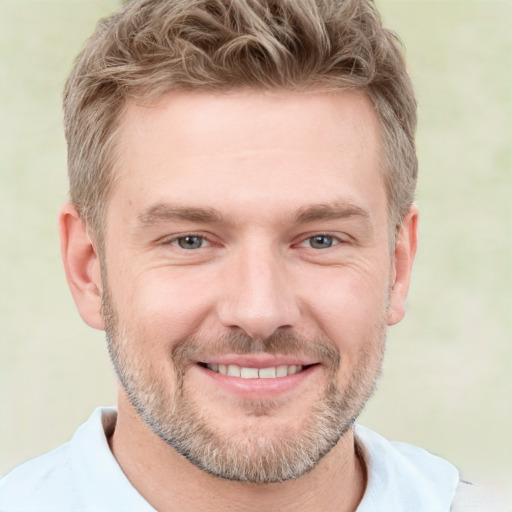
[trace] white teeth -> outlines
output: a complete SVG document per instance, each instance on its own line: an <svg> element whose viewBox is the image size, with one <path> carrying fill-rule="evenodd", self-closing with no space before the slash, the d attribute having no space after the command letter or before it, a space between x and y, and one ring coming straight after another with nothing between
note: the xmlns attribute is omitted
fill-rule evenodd
<svg viewBox="0 0 512 512"><path fill-rule="evenodd" d="M259 374L258 375L259 372L257 368L250 368L242 367L240 371L240 375L242 378L249 379L258 378Z"/></svg>
<svg viewBox="0 0 512 512"><path fill-rule="evenodd" d="M276 368L274 367L270 367L268 368L261 368L259 371L259 377L262 378L275 378L276 376Z"/></svg>
<svg viewBox="0 0 512 512"><path fill-rule="evenodd" d="M229 376L236 377L240 377L241 375L241 369L239 366L235 365L228 365L227 370L227 375Z"/></svg>
<svg viewBox="0 0 512 512"><path fill-rule="evenodd" d="M284 377L288 375L288 367L285 365L281 365L283 366L278 366L276 369L276 376L279 377Z"/></svg>
<svg viewBox="0 0 512 512"><path fill-rule="evenodd" d="M237 365L207 364L207 368L217 373L224 375L235 377L240 377L245 379L266 378L274 378L285 377L302 371L303 367L299 365L283 365L276 367L257 368L247 367L241 367Z"/></svg>

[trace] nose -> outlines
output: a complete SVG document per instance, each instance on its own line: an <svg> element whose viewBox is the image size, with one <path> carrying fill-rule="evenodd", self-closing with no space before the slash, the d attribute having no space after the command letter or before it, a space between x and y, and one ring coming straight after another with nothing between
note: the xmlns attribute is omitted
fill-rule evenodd
<svg viewBox="0 0 512 512"><path fill-rule="evenodd" d="M295 327L299 318L299 307L293 278L287 268L283 257L269 250L249 248L231 259L227 267L227 277L222 286L222 298L218 306L218 314L220 322L226 327L241 330L254 339L266 338L279 329Z"/></svg>

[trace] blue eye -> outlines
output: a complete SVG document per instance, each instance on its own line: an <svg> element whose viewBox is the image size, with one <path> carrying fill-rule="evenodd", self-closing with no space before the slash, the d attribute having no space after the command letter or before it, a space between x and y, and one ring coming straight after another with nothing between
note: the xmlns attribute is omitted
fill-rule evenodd
<svg viewBox="0 0 512 512"><path fill-rule="evenodd" d="M199 236L193 235L188 235L186 236L180 237L175 240L180 248L188 250L198 249L204 246L205 240L204 238Z"/></svg>
<svg viewBox="0 0 512 512"><path fill-rule="evenodd" d="M326 235L318 235L309 238L308 241L310 246L315 249L326 249L330 247L336 243L336 239L332 236Z"/></svg>

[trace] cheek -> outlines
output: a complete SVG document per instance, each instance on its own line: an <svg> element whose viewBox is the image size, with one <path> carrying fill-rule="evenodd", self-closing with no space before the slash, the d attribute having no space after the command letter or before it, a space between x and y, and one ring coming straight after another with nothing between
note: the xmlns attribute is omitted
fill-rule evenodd
<svg viewBox="0 0 512 512"><path fill-rule="evenodd" d="M165 345L167 349L172 348L176 342L189 335L199 326L207 314L211 300L210 294L206 288L201 285L202 281L200 277L191 281L190 275L182 275L178 272L167 269L141 269L134 277L133 273L129 281L120 275L116 287L112 292L117 307L120 320L127 328L127 332L150 338L156 343Z"/></svg>
<svg viewBox="0 0 512 512"><path fill-rule="evenodd" d="M310 313L314 320L334 343L343 351L350 352L358 352L363 343L374 339L379 336L386 316L389 294L389 269L384 265L378 267L382 271L376 271L376 266L366 265L360 265L356 267L344 267L329 269L329 273L325 277L323 287L317 287L309 292L309 298L305 300L310 309Z"/></svg>

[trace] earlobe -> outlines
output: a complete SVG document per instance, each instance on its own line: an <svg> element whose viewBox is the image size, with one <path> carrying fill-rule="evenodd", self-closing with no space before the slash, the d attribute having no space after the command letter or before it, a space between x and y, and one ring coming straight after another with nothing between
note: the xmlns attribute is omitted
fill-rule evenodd
<svg viewBox="0 0 512 512"><path fill-rule="evenodd" d="M100 262L96 249L88 233L84 222L80 217L74 205L67 203L60 208L58 222L61 247L61 252L67 280L73 297L81 317L89 326L101 330L105 329L101 312L101 292L102 288Z"/></svg>
<svg viewBox="0 0 512 512"><path fill-rule="evenodd" d="M409 210L408 214L405 216L398 232L393 262L393 276L388 312L388 325L394 325L401 321L405 314L405 303L408 291L414 259L417 247L419 220L419 211L417 205L412 205Z"/></svg>

